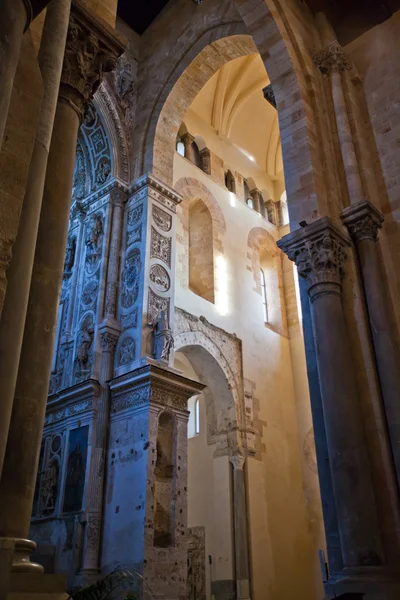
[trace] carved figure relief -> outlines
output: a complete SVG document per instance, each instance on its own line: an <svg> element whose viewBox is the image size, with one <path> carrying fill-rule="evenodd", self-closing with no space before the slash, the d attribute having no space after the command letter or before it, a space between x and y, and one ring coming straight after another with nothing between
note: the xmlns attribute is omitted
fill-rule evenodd
<svg viewBox="0 0 400 600"><path fill-rule="evenodd" d="M169 322L169 313L170 299L161 297L156 294L149 288L148 303L148 322L152 324L157 321L161 312L164 312L167 322Z"/></svg>
<svg viewBox="0 0 400 600"><path fill-rule="evenodd" d="M85 379L90 375L91 367L91 361L92 355L91 351L94 333L93 322L91 315L88 315L82 323L80 331L78 335L76 354L74 365L74 373L76 378L80 381Z"/></svg>
<svg viewBox="0 0 400 600"><path fill-rule="evenodd" d="M158 290L162 292L167 292L170 288L170 278L165 268L158 264L151 265L149 277L151 281Z"/></svg>
<svg viewBox="0 0 400 600"><path fill-rule="evenodd" d="M68 238L65 260L64 265L64 276L63 274L64 279L69 278L72 274L75 259L76 249L76 238L77 237L73 236Z"/></svg>
<svg viewBox="0 0 400 600"><path fill-rule="evenodd" d="M125 308L129 308L136 302L139 291L139 277L141 269L141 258L139 249L133 249L128 255L125 262L125 267L122 276L122 280L121 305Z"/></svg>
<svg viewBox="0 0 400 600"><path fill-rule="evenodd" d="M151 239L150 258L157 258L161 260L170 267L171 265L171 248L172 242L171 238L166 237L157 232L153 226L151 229Z"/></svg>
<svg viewBox="0 0 400 600"><path fill-rule="evenodd" d="M139 222L142 217L143 213L143 204L140 204L140 205L136 207L129 211L128 216L128 225L134 225Z"/></svg>
<svg viewBox="0 0 400 600"><path fill-rule="evenodd" d="M109 178L111 173L111 167L110 160L106 157L102 157L99 161L97 165L96 172L96 182L98 186L104 185Z"/></svg>
<svg viewBox="0 0 400 600"><path fill-rule="evenodd" d="M172 331L170 328L164 311L161 311L155 323L152 324L154 335L153 355L156 360L161 361L168 362L174 343Z"/></svg>
<svg viewBox="0 0 400 600"><path fill-rule="evenodd" d="M103 219L102 214L92 214L90 222L87 230L86 241L87 250L86 253L86 271L90 274L94 273L98 265L101 255L103 236L104 231L103 228Z"/></svg>
<svg viewBox="0 0 400 600"><path fill-rule="evenodd" d="M141 241L142 237L142 229L143 228L139 227L132 231L128 231L127 234L127 244L128 246L134 243L139 242Z"/></svg>
<svg viewBox="0 0 400 600"><path fill-rule="evenodd" d="M56 458L52 458L45 470L42 480L41 501L42 508L43 512L48 512L54 511L57 497L58 480L59 470L59 466L58 462Z"/></svg>
<svg viewBox="0 0 400 600"><path fill-rule="evenodd" d="M167 213L158 207L153 205L152 212L154 221L159 228L163 231L167 232L171 230L172 224L172 216Z"/></svg>
<svg viewBox="0 0 400 600"><path fill-rule="evenodd" d="M76 159L75 163L73 184L72 197L76 199L81 199L85 196L86 178L85 159L82 147L78 141L76 151Z"/></svg>
<svg viewBox="0 0 400 600"><path fill-rule="evenodd" d="M122 343L119 350L119 357L118 361L120 366L126 365L135 360L135 343L132 337L127 337Z"/></svg>

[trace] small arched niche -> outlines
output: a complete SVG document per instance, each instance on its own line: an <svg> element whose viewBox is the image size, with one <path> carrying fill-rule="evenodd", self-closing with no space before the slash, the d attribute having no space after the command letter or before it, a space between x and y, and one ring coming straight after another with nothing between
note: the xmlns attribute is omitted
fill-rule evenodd
<svg viewBox="0 0 400 600"><path fill-rule="evenodd" d="M175 416L169 412L162 412L159 417L158 424L155 473L155 487L154 542L154 546L163 548L172 546L174 544L173 533L174 529L173 524L173 511L172 498L174 479L174 446Z"/></svg>
<svg viewBox="0 0 400 600"><path fill-rule="evenodd" d="M209 210L203 201L198 199L193 202L189 207L189 287L194 293L211 302L214 303L215 299L214 282L214 260L213 237L213 227L212 218Z"/></svg>

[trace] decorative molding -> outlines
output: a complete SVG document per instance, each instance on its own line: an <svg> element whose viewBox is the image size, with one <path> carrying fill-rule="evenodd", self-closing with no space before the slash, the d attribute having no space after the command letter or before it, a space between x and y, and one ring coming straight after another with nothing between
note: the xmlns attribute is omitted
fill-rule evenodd
<svg viewBox="0 0 400 600"><path fill-rule="evenodd" d="M335 40L324 49L313 56L314 65L319 68L322 74L331 74L335 72L340 73L344 72L345 70L350 71L353 65L350 59L343 49L341 45Z"/></svg>
<svg viewBox="0 0 400 600"><path fill-rule="evenodd" d="M341 219L348 229L350 235L354 242L358 243L363 240L377 241L379 229L383 227L384 217L380 211L368 201L363 201L345 208L341 215Z"/></svg>
<svg viewBox="0 0 400 600"><path fill-rule="evenodd" d="M79 2L75 1L72 5L64 58L59 96L72 106L82 120L92 98L102 82L104 73L112 71L115 67L117 58L122 52L124 47L120 39L111 28L106 27L104 23L95 19L94 15Z"/></svg>
<svg viewBox="0 0 400 600"><path fill-rule="evenodd" d="M173 212L176 212L176 206L181 203L183 199L181 195L176 192L171 188L150 174L145 174L133 183L130 189L130 194L136 196L135 200L139 200L149 195L154 199L163 204Z"/></svg>
<svg viewBox="0 0 400 600"><path fill-rule="evenodd" d="M341 284L346 256L346 249L349 245L349 241L332 223L328 217L324 217L302 229L298 229L282 238L277 244L297 266L298 274L306 280L310 288L319 284L326 283Z"/></svg>

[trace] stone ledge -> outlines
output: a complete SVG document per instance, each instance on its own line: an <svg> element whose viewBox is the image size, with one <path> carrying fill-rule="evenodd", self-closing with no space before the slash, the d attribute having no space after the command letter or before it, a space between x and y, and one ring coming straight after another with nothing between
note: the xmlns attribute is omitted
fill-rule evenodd
<svg viewBox="0 0 400 600"><path fill-rule="evenodd" d="M65 593L66 587L66 577L62 575L49 575L25 573L16 573L12 575L10 589L8 596L8 600L39 600L43 598L43 600L67 600L69 596Z"/></svg>

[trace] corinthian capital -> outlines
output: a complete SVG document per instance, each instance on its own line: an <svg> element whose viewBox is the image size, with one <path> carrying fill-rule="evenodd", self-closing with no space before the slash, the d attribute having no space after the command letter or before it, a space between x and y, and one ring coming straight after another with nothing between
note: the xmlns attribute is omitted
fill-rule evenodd
<svg viewBox="0 0 400 600"><path fill-rule="evenodd" d="M117 59L124 49L124 45L116 32L83 6L80 1L74 0L72 7L64 58L60 89L60 97L71 105L82 119L88 105L101 83L105 73L113 70Z"/></svg>
<svg viewBox="0 0 400 600"><path fill-rule="evenodd" d="M107 331L103 331L100 336L101 342L101 347L103 351L112 352L113 352L118 342L119 336L118 334L111 332Z"/></svg>
<svg viewBox="0 0 400 600"><path fill-rule="evenodd" d="M357 243L363 240L369 240L376 241L377 239L379 230L382 226L384 220L383 216L377 208L372 205L369 201L362 201L350 206L343 211L341 217L343 222L348 228L351 238Z"/></svg>
<svg viewBox="0 0 400 600"><path fill-rule="evenodd" d="M334 72L338 72L340 73L346 70L351 70L352 66L351 61L339 43L336 40L326 47L326 48L314 55L313 60L314 64L318 67L323 74L330 74Z"/></svg>
<svg viewBox="0 0 400 600"><path fill-rule="evenodd" d="M323 283L341 284L344 264L346 257L346 247L350 244L346 238L332 223L328 217L324 217L302 229L299 229L283 237L277 244L297 266L298 274L308 282L310 288L315 285Z"/></svg>

